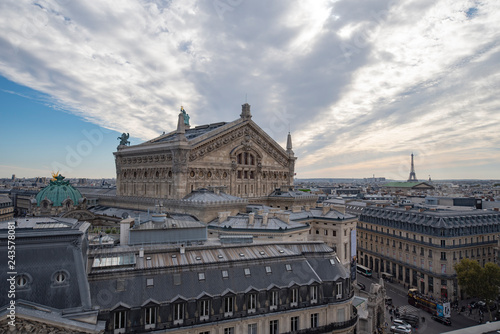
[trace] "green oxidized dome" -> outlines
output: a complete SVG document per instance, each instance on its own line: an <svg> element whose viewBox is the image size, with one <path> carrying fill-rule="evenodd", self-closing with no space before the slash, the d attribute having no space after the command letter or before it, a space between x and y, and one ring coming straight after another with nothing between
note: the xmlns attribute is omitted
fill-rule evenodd
<svg viewBox="0 0 500 334"><path fill-rule="evenodd" d="M71 185L70 186L69 181L64 181L64 177L59 174L51 180L49 185L41 190L36 196L37 206L40 206L42 201L46 198L52 202L53 207L62 206L62 202L68 198L72 200L73 205L78 205L79 199L83 197L80 192Z"/></svg>

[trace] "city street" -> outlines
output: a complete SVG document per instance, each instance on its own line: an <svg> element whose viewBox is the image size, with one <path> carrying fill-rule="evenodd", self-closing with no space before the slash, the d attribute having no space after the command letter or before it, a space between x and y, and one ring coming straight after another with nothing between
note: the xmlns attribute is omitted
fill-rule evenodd
<svg viewBox="0 0 500 334"><path fill-rule="evenodd" d="M464 314L459 314L453 309L451 315L452 326L447 326L431 319L431 314L419 309L418 314L420 318L425 317L425 322L420 321L418 329L414 331L417 333L437 334L457 329L473 326L478 324L478 321L473 319L475 316L477 320L477 313L476 313L469 317ZM394 307L399 307L404 305L408 305L407 296L407 292L405 288L399 284L384 282L388 296L392 298ZM357 280L365 285L368 292L371 283L378 283L378 279L372 278L368 278L359 274L357 276ZM388 311L386 311L386 320L390 327L391 323L390 319L390 315ZM388 329L385 333L389 333Z"/></svg>

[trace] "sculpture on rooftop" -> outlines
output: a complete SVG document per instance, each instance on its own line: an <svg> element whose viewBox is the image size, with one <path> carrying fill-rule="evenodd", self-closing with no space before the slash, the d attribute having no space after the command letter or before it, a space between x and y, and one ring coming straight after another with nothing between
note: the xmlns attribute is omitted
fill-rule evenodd
<svg viewBox="0 0 500 334"><path fill-rule="evenodd" d="M122 135L116 139L120 140L120 145L119 143L120 147L122 145L130 145L130 142L128 141L129 135L129 133L122 133Z"/></svg>
<svg viewBox="0 0 500 334"><path fill-rule="evenodd" d="M183 114L184 119L184 123L186 126L190 126L189 121L190 117L186 112L183 107L182 105L180 110Z"/></svg>

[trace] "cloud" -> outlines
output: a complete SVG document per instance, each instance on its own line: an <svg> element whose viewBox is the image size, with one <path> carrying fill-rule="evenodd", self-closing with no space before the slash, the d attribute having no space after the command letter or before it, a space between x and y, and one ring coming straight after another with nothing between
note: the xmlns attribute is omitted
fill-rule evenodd
<svg viewBox="0 0 500 334"><path fill-rule="evenodd" d="M288 129L292 129L299 176L364 177L373 174L402 176L403 165L408 169L408 156L413 151L426 158L429 168L422 164L418 168L439 170L438 178L446 178L446 171L463 165L464 177L494 177L491 163L500 162L496 149L500 139L494 134L500 122L498 91L500 76L497 71L499 60L500 3L493 1L373 1L369 3L351 0L270 2L260 1L151 1L89 2L63 0L55 2L4 1L0 5L4 20L0 21L0 74L8 79L49 95L51 104L101 126L147 140L175 127L178 110L183 104L195 125L236 119L247 95L256 122L284 145ZM465 162L463 155L476 152L473 166ZM462 149L455 155L448 155L457 147Z"/></svg>

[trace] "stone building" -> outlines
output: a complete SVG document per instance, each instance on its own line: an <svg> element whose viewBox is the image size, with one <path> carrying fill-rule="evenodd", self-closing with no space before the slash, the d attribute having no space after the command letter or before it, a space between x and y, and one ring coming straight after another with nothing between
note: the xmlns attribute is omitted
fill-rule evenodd
<svg viewBox="0 0 500 334"><path fill-rule="evenodd" d="M6 196L0 196L0 222L3 221L11 220L13 218L14 212L14 207L11 200Z"/></svg>
<svg viewBox="0 0 500 334"><path fill-rule="evenodd" d="M188 334L291 333L354 333L358 321L357 310L352 304L354 293L349 274L341 264L332 249L320 242L280 243L273 242L245 245L210 245L162 249L151 246L131 246L111 253L105 249L94 249L89 255L91 266L89 273L89 283L94 304L100 309L99 319L106 322L106 333L144 332Z"/></svg>
<svg viewBox="0 0 500 334"><path fill-rule="evenodd" d="M138 145L128 146L123 139L115 154L117 182L117 196L132 196L168 199L182 199L193 190L214 186L225 187L225 192L231 195L246 198L256 198L268 195L277 188L288 188L293 185L295 160L290 133L288 137L287 146L285 150L259 127L252 119L249 104L245 103L239 119L228 123L224 122L202 125L191 128L183 110L179 115L178 125L176 130Z"/></svg>
<svg viewBox="0 0 500 334"><path fill-rule="evenodd" d="M452 266L464 258L477 260L480 265L495 261L495 249L497 245L497 236L500 231L500 213L495 211L479 210L455 211L432 209L404 207L391 207L366 207L361 214L357 225L358 233L358 263L371 268L376 275L382 272L390 273L401 283L417 289L422 293L428 294L438 298L445 298L453 301L462 296L458 290L456 274Z"/></svg>

